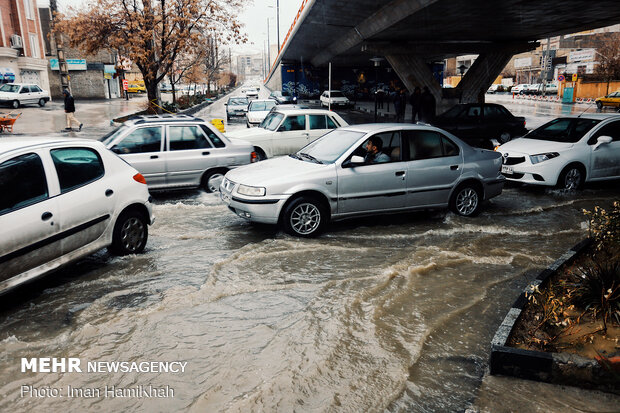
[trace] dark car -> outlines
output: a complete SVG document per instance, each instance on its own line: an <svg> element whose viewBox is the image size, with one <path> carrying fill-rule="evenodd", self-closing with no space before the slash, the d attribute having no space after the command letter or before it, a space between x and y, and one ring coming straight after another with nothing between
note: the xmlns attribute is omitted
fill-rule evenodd
<svg viewBox="0 0 620 413"><path fill-rule="evenodd" d="M487 104L472 103L457 105L435 118L433 125L450 132L473 146L492 149L494 146L493 139L500 143L505 143L516 137L524 136L527 132L525 118L512 115L504 106L496 104Z"/></svg>
<svg viewBox="0 0 620 413"><path fill-rule="evenodd" d="M294 96L290 93L286 91L274 91L269 95L269 99L271 99L275 100L279 104L292 104L297 102L297 97Z"/></svg>

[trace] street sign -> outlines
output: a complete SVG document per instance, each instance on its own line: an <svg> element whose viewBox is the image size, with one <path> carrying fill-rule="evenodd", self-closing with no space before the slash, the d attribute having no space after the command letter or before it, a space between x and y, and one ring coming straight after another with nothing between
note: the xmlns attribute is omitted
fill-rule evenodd
<svg viewBox="0 0 620 413"><path fill-rule="evenodd" d="M572 80L573 82L577 81L578 77L578 74L574 73L576 74L572 74Z"/></svg>
<svg viewBox="0 0 620 413"><path fill-rule="evenodd" d="M128 89L128 80L124 79L123 81L122 79L123 90L127 91Z"/></svg>
<svg viewBox="0 0 620 413"><path fill-rule="evenodd" d="M558 77L558 81L562 82L562 81L566 80L565 79L564 75L559 75Z"/></svg>

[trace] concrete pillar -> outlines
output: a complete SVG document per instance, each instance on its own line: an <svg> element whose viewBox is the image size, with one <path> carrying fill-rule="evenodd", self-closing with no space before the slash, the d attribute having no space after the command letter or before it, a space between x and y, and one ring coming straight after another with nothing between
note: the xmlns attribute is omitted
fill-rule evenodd
<svg viewBox="0 0 620 413"><path fill-rule="evenodd" d="M434 96L437 102L441 101L442 97L442 92L441 85L438 84L425 60L415 55L399 54L397 55L386 55L385 57L410 93L412 93L416 86L422 88L426 86Z"/></svg>
<svg viewBox="0 0 620 413"><path fill-rule="evenodd" d="M511 59L513 55L513 51L507 52L499 51L501 52L492 52L479 55L465 75L457 87L460 94L460 99L461 103L470 103L478 101L478 96L483 90L483 94L487 90Z"/></svg>

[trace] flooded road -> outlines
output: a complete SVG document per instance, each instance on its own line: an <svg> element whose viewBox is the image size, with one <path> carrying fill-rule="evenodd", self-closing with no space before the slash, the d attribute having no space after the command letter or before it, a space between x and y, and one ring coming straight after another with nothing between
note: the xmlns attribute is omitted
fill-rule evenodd
<svg viewBox="0 0 620 413"><path fill-rule="evenodd" d="M619 399L602 393L487 376L491 338L520 291L538 272L587 235L587 222L580 210L609 205L619 197L618 182L590 186L578 194L511 185L485 206L480 217L464 218L442 210L353 220L333 224L317 239L295 239L269 226L251 225L229 211L214 194L191 191L155 195L155 222L144 254L118 258L103 251L2 299L0 310L0 411L142 411L155 412L188 411L204 412L293 411L493 411L546 411L616 411ZM24 357L76 357L86 361L126 362L187 362L184 372L141 372L21 373L20 360ZM67 387L86 389L125 388L148 386L174 389L174 398L68 396ZM23 396L22 386L61 389L61 397Z"/></svg>

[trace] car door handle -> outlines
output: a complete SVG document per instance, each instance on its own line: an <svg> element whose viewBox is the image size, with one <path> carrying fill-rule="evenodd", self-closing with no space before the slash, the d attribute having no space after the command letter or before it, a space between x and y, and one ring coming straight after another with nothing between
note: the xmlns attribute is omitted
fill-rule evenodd
<svg viewBox="0 0 620 413"><path fill-rule="evenodd" d="M405 171L397 171L396 173L395 171L395 176L403 176L405 175Z"/></svg>
<svg viewBox="0 0 620 413"><path fill-rule="evenodd" d="M157 159L158 157L158 155L152 155L151 154L150 159Z"/></svg>
<svg viewBox="0 0 620 413"><path fill-rule="evenodd" d="M113 195L114 191L110 189L107 189L105 192L106 197L109 197Z"/></svg>
<svg viewBox="0 0 620 413"><path fill-rule="evenodd" d="M205 156L210 154L210 152L209 151L205 151L201 153L203 154L201 155Z"/></svg>
<svg viewBox="0 0 620 413"><path fill-rule="evenodd" d="M458 169L458 165L451 165L450 168L452 170L456 170Z"/></svg>
<svg viewBox="0 0 620 413"><path fill-rule="evenodd" d="M41 217L42 220L45 221L46 221L52 218L53 216L54 215L50 212L44 212Z"/></svg>

